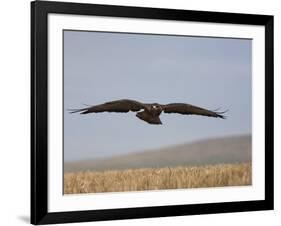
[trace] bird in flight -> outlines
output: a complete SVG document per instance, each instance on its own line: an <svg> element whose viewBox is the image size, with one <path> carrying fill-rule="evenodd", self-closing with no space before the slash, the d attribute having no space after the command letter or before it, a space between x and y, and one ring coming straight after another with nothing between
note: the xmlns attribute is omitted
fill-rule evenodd
<svg viewBox="0 0 281 226"><path fill-rule="evenodd" d="M222 112L212 111L185 103L176 103L164 104L153 103L151 104L143 103L133 100L125 99L121 99L123 100L118 100L104 103L99 105L90 106L86 108L78 109L69 109L70 113L75 113L80 112L80 114L84 114L106 112L113 112L126 113L130 111L137 112L136 116L140 119L150 124L162 124L162 123L159 117L162 112L167 113L175 113L187 115L198 115L219 118L225 119L225 116L223 115L226 111Z"/></svg>

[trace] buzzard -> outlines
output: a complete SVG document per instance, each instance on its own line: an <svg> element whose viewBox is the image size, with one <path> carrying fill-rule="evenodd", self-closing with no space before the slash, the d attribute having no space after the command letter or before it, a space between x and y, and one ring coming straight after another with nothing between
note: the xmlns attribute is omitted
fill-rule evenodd
<svg viewBox="0 0 281 226"><path fill-rule="evenodd" d="M140 119L150 124L162 124L162 123L159 117L162 112L167 113L175 113L187 115L198 115L219 118L225 119L225 116L223 115L226 111L222 112L212 111L185 103L176 103L164 104L164 105L156 103L148 104L139 102L134 100L126 99L121 99L123 100L118 100L104 103L99 105L90 106L86 108L78 109L74 109L70 110L70 113L75 113L79 112L82 114L96 113L105 112L113 112L126 113L130 111L137 112L136 116Z"/></svg>

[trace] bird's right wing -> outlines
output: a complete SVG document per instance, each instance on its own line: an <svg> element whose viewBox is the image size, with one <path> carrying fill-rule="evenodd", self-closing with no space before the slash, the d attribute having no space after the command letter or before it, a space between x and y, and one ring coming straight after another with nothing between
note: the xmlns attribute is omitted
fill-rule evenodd
<svg viewBox="0 0 281 226"><path fill-rule="evenodd" d="M70 109L70 113L75 113L79 112L82 114L94 113L105 112L121 112L125 113L131 111L135 112L145 108L145 105L139 102L133 100L125 99L121 99L123 100L118 100L104 103L104 104L97 105L91 106L87 108L77 109Z"/></svg>
<svg viewBox="0 0 281 226"><path fill-rule="evenodd" d="M170 103L172 104L162 105L162 108L165 113L176 113L188 115L198 115L212 117L224 118L226 117L222 114L226 112L220 112L208 110L203 108L188 104L182 103Z"/></svg>

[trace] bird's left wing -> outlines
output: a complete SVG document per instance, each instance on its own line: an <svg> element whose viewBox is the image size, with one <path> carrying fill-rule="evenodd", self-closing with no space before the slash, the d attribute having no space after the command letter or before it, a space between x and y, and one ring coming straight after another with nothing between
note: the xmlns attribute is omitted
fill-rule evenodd
<svg viewBox="0 0 281 226"><path fill-rule="evenodd" d="M206 109L195 106L189 104L181 103L170 103L172 104L162 105L161 105L164 112L167 113L176 113L190 115L199 115L211 117L216 117L225 119L225 116L222 114L226 112L227 111L223 112L211 111Z"/></svg>
<svg viewBox="0 0 281 226"><path fill-rule="evenodd" d="M119 100L103 103L105 104L96 105L85 108L79 109L73 109L69 111L72 113L80 112L82 114L94 113L105 112L116 112L125 113L131 111L138 111L145 108L145 105L139 102L133 100L125 99L121 99L123 100Z"/></svg>

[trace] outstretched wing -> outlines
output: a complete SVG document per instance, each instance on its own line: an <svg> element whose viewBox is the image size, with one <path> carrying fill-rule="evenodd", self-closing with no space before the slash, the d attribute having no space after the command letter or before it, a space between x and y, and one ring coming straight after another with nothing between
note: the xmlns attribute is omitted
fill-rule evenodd
<svg viewBox="0 0 281 226"><path fill-rule="evenodd" d="M75 113L79 112L82 114L94 113L105 112L121 112L138 111L145 108L145 105L139 102L132 100L126 99L122 99L124 100L119 100L115 101L107 102L103 104L93 106L87 107L89 108L75 109L70 109L70 113Z"/></svg>
<svg viewBox="0 0 281 226"><path fill-rule="evenodd" d="M202 108L194 106L189 104L179 103L170 103L172 104L162 105L162 108L165 113L176 113L190 115L198 115L212 117L216 117L220 118L225 119L225 117L223 114L227 111L223 112L220 112L212 111Z"/></svg>

